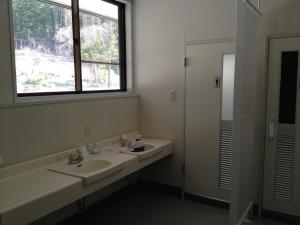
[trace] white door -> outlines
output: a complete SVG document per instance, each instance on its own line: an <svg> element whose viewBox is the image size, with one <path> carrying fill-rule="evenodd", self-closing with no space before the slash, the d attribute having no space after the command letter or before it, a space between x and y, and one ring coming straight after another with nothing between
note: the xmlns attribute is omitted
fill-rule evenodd
<svg viewBox="0 0 300 225"><path fill-rule="evenodd" d="M185 117L185 147L186 151L185 164L185 191L192 194L229 201L229 195L231 172L232 130L231 125L232 121L233 99L234 68L235 62L235 46L234 42L225 42L223 43L213 43L207 44L187 45L186 50L187 63L186 72L186 94ZM222 93L222 85L223 87L223 96Z"/></svg>
<svg viewBox="0 0 300 225"><path fill-rule="evenodd" d="M300 142L300 125L299 121L300 117L299 79L300 55L300 37L291 38L271 39L269 46L268 87L267 114L267 125L265 163L264 189L263 208L270 210L292 215L300 216Z"/></svg>

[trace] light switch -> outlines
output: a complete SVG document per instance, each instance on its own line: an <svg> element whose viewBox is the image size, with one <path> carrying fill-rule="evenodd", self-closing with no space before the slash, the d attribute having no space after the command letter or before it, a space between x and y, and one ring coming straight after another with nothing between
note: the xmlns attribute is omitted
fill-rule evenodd
<svg viewBox="0 0 300 225"><path fill-rule="evenodd" d="M0 157L0 168L4 166L4 161L1 155Z"/></svg>
<svg viewBox="0 0 300 225"><path fill-rule="evenodd" d="M170 91L169 96L169 100L172 104L173 103L176 101L176 92L177 91L173 90L171 91Z"/></svg>

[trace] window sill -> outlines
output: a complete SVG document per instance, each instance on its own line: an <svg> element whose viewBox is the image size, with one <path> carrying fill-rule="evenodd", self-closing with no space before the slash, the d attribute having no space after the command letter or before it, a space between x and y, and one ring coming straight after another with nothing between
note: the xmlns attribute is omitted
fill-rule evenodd
<svg viewBox="0 0 300 225"><path fill-rule="evenodd" d="M22 107L34 105L56 104L64 103L69 102L92 101L99 100L116 99L125 98L129 98L138 97L139 95L130 92L126 92L118 93L120 92L116 93L101 93L87 94L81 95L71 94L67 95L49 96L45 96L23 97L17 97L14 103L8 104L0 104L0 109L5 108L9 108Z"/></svg>

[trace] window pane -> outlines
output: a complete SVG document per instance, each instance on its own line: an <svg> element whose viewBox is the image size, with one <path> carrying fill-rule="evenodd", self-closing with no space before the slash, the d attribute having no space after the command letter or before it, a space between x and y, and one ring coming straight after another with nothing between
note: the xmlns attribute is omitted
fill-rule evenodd
<svg viewBox="0 0 300 225"><path fill-rule="evenodd" d="M74 69L73 46L72 19L72 14L70 8L35 0L12 0L13 12L13 21L15 49L17 88L18 93L50 92L75 91L75 78ZM71 0L56 0L66 5L71 4Z"/></svg>
<svg viewBox="0 0 300 225"><path fill-rule="evenodd" d="M119 41L118 26L118 22L106 19L92 15L84 13L80 13L80 22L81 30L80 28L81 38L81 56L82 60L102 62L113 63L119 63Z"/></svg>
<svg viewBox="0 0 300 225"><path fill-rule="evenodd" d="M119 31L118 13L120 9L116 5L100 0L79 0L80 14L80 34L82 69L82 85L83 91L116 90L121 89L120 74L120 70Z"/></svg>
<svg viewBox="0 0 300 225"><path fill-rule="evenodd" d="M281 73L280 98L279 117L279 122L286 124L295 124L296 111L297 91L297 84L298 64L298 52L282 52Z"/></svg>
<svg viewBox="0 0 300 225"><path fill-rule="evenodd" d="M235 64L235 54L225 54L223 57L223 68L222 97L222 120L231 121L233 120L233 109L234 89L234 84Z"/></svg>
<svg viewBox="0 0 300 225"><path fill-rule="evenodd" d="M82 63L82 83L83 91L102 90L116 90L120 89L120 69L118 65L111 65L107 64L105 65L101 64L89 63Z"/></svg>
<svg viewBox="0 0 300 225"><path fill-rule="evenodd" d="M102 16L111 18L117 20L118 20L118 6L115 5L101 0L79 0L79 5L80 9L86 11L97 14Z"/></svg>

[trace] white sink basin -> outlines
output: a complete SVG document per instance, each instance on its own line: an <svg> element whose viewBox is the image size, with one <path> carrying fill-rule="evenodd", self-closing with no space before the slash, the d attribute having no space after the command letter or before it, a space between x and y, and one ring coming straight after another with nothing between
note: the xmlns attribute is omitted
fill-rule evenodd
<svg viewBox="0 0 300 225"><path fill-rule="evenodd" d="M70 165L65 161L54 164L48 167L48 170L76 177L82 178L84 182L85 185L87 185L98 181L119 172L123 169L123 163L114 162L114 163L109 160L103 159L94 159L92 160L87 160L75 165Z"/></svg>
<svg viewBox="0 0 300 225"><path fill-rule="evenodd" d="M138 157L139 161L141 161L146 160L155 156L161 153L164 149L160 147L149 144L145 144L145 150L140 152L129 152L126 154L136 155Z"/></svg>
<svg viewBox="0 0 300 225"><path fill-rule="evenodd" d="M71 173L81 174L90 173L97 171L100 171L112 165L113 164L109 161L105 160L91 160L93 161L89 161L81 163L77 165L66 170L67 171Z"/></svg>
<svg viewBox="0 0 300 225"><path fill-rule="evenodd" d="M128 152L125 151L122 153L126 154L133 155L137 156L139 161L141 161L146 160L155 156L159 154L164 151L164 148L154 143L148 143L147 139L145 142L145 147L144 151ZM114 152L118 152L118 150L120 147L120 143L118 143L110 146L106 146L106 150Z"/></svg>

